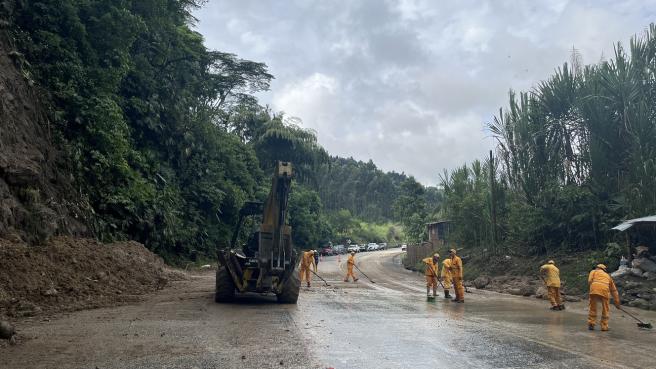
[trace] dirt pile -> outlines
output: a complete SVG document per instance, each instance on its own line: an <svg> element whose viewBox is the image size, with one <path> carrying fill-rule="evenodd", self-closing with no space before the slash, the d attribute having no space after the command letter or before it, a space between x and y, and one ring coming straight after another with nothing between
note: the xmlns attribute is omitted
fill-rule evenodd
<svg viewBox="0 0 656 369"><path fill-rule="evenodd" d="M53 143L47 110L41 102L45 100L29 79L29 74L22 69L24 58L12 45L11 40L0 27L0 237L35 243L43 242L55 234L85 234L86 228L76 217L82 207L75 203L69 172L61 167L61 158Z"/></svg>
<svg viewBox="0 0 656 369"><path fill-rule="evenodd" d="M182 279L186 277L182 272L168 268L161 258L148 250L142 244L135 242L121 242L105 244L89 239L77 239L69 237L55 237L43 246L30 246L24 243L7 241L0 238L0 319L4 316L14 319L44 314L115 305L139 300L139 296L166 286L169 281Z"/></svg>

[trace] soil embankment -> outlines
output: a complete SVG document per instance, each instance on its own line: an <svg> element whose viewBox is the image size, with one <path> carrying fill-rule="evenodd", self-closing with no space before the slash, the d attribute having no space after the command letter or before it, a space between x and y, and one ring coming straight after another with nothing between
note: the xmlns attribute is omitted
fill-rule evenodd
<svg viewBox="0 0 656 369"><path fill-rule="evenodd" d="M31 246L21 242L11 242L0 238L0 319L7 318L14 321L29 317L83 309L117 305L140 300L141 295L163 288L171 280L186 278L184 273L167 267L162 259L137 242L120 242L105 244L89 239L79 239L68 237L55 237L42 246Z"/></svg>

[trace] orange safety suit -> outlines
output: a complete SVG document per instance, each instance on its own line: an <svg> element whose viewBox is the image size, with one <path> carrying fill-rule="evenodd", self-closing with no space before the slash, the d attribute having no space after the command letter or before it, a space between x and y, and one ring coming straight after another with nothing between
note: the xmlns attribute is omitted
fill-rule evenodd
<svg viewBox="0 0 656 369"><path fill-rule="evenodd" d="M438 269L438 265L435 264L432 257L429 257L422 260L426 265L425 272L426 282L426 286L430 288L430 287L437 288Z"/></svg>
<svg viewBox="0 0 656 369"><path fill-rule="evenodd" d="M464 294L465 292L463 282L463 268L462 261L460 257L456 255L451 255L451 266L450 270L453 281L456 301L464 301Z"/></svg>
<svg viewBox="0 0 656 369"><path fill-rule="evenodd" d="M354 273L353 269L354 269L355 262L355 258L353 254L348 255L347 266L347 274L344 280L344 281L348 283L349 277L352 277L354 282L358 280L358 279Z"/></svg>
<svg viewBox="0 0 656 369"><path fill-rule="evenodd" d="M588 279L589 289L589 306L588 325L592 327L596 324L597 312L597 304L601 303L602 310L600 324L602 332L608 330L609 312L609 308L610 294L613 297L615 306L619 308L620 304L620 298L615 284L611 276L603 270L598 268L590 272Z"/></svg>
<svg viewBox="0 0 656 369"><path fill-rule="evenodd" d="M546 264L540 267L540 273L545 276L544 280L547 288L549 300L553 308L562 305L560 290L559 290L561 285L559 275L559 269L555 265L551 264Z"/></svg>
<svg viewBox="0 0 656 369"><path fill-rule="evenodd" d="M307 286L310 287L311 275L311 267L315 264L314 253L311 251L307 251L302 254L300 269L300 279L302 283L305 279L307 282Z"/></svg>
<svg viewBox="0 0 656 369"><path fill-rule="evenodd" d="M450 270L451 266L451 259L447 258L442 262L442 269L441 274L442 280L444 287L444 289L448 289L447 290L451 288L452 278Z"/></svg>

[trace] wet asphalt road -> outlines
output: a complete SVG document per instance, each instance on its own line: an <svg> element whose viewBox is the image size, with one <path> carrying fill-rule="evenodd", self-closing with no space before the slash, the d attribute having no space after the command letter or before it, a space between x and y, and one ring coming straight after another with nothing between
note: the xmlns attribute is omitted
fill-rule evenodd
<svg viewBox="0 0 656 369"><path fill-rule="evenodd" d="M315 279L311 288L303 287L298 305L278 305L272 297L244 296L235 304L217 305L212 298L214 278L212 274L197 275L188 281L180 282L136 305L78 312L46 321L26 321L19 325L20 345L0 349L0 368L335 368L622 368L656 368L656 333L638 330L633 322L612 308L611 332L587 331L584 303L570 304L565 312L551 312L545 301L474 290L466 296L466 304L454 304L439 298L434 302L426 302L423 277L400 267L400 253L397 249L363 254L356 257L359 266L377 283L372 283L363 278L356 283L341 282L346 258L326 257L319 264L319 272L332 285L328 288ZM656 313L639 311L640 315L656 322Z"/></svg>

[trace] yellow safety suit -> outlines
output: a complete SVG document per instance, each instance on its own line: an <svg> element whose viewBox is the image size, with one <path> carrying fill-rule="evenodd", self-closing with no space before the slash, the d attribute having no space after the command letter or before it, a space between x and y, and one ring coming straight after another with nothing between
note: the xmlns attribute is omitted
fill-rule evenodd
<svg viewBox="0 0 656 369"><path fill-rule="evenodd" d="M547 288L549 300L553 308L562 305L561 297L559 289L561 285L559 275L559 269L555 265L551 264L546 264L540 267L540 274L545 276L544 280Z"/></svg>
<svg viewBox="0 0 656 369"><path fill-rule="evenodd" d="M438 275L437 273L438 269L438 265L435 264L432 257L429 257L422 260L426 265L425 272L426 282L426 286L436 288L437 286L437 279Z"/></svg>
<svg viewBox="0 0 656 369"><path fill-rule="evenodd" d="M344 281L348 283L349 277L352 277L354 282L358 280L358 279L354 273L353 269L354 269L355 262L355 258L353 254L348 255L347 266L347 274L344 280Z"/></svg>
<svg viewBox="0 0 656 369"><path fill-rule="evenodd" d="M590 272L588 279L589 289L589 306L588 325L592 327L596 324L597 312L597 304L601 302L602 311L600 324L602 332L608 330L609 312L609 308L610 294L613 297L615 306L619 308L620 304L620 298L615 284L611 276L603 270L598 268Z"/></svg>
<svg viewBox="0 0 656 369"><path fill-rule="evenodd" d="M442 263L442 268L441 275L443 284L445 289L450 289L451 287L452 279L450 271L451 265L451 259L447 258Z"/></svg>
<svg viewBox="0 0 656 369"><path fill-rule="evenodd" d="M300 279L302 283L305 279L307 282L307 286L310 287L311 275L311 268L315 264L314 253L311 251L307 251L302 254L300 269Z"/></svg>
<svg viewBox="0 0 656 369"><path fill-rule="evenodd" d="M462 261L460 257L456 255L451 255L451 266L450 271L454 286L455 296L455 301L464 301L464 294L465 292L463 282L463 268Z"/></svg>

